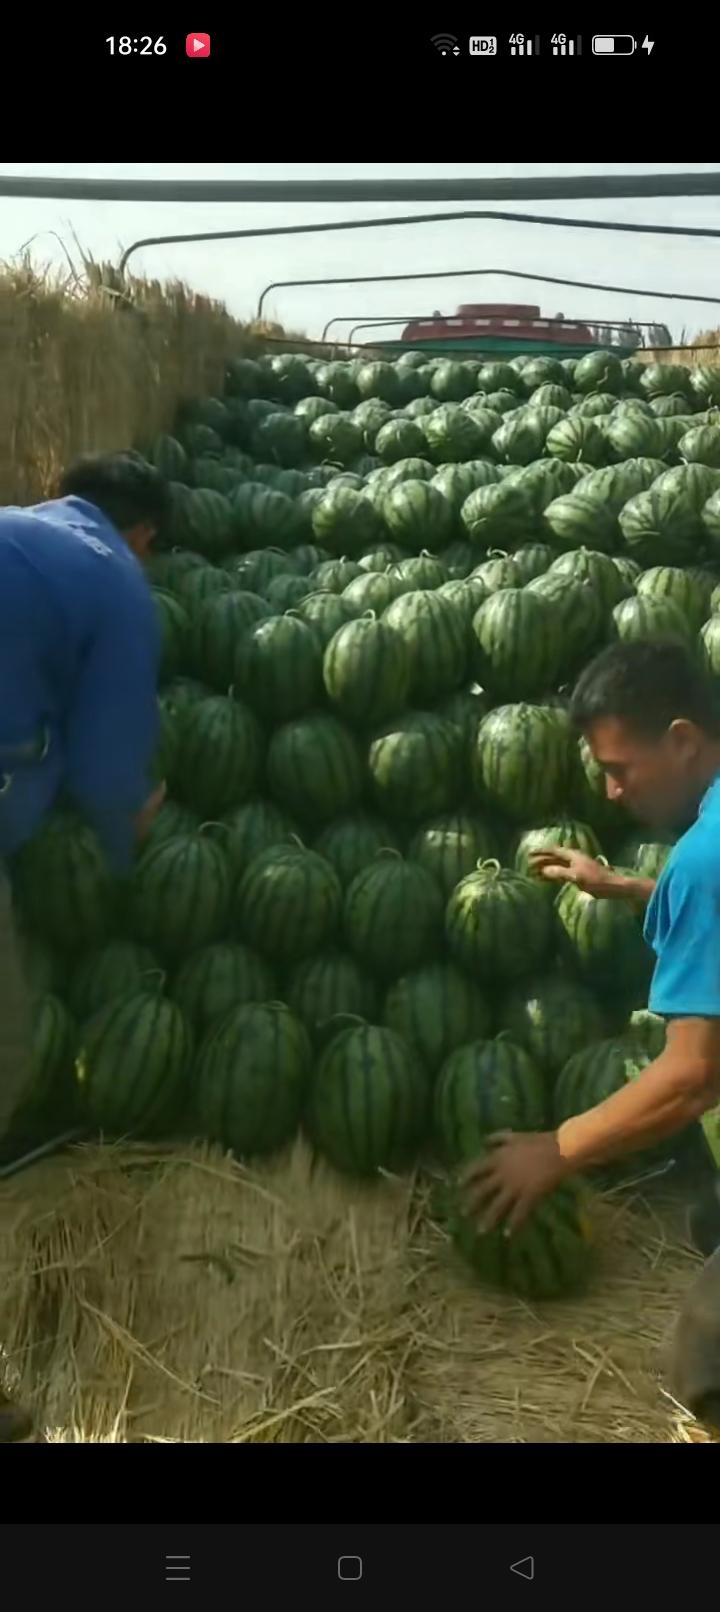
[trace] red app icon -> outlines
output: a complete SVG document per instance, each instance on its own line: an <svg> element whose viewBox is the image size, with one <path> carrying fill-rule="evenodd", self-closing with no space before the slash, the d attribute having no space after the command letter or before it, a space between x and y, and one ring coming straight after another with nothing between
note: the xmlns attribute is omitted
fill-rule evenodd
<svg viewBox="0 0 720 1612"><path fill-rule="evenodd" d="M210 56L211 42L209 33L191 33L186 36L186 55L191 58L205 58Z"/></svg>

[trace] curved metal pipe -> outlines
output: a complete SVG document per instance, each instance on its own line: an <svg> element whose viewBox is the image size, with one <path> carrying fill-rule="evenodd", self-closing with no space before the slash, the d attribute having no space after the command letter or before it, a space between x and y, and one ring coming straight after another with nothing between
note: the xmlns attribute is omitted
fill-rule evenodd
<svg viewBox="0 0 720 1612"><path fill-rule="evenodd" d="M123 252L119 266L120 275L124 274L129 258L138 250L147 246L216 240L241 239L335 232L347 230L401 226L469 219L483 219L550 226L704 238L720 238L720 229L639 224L629 222L563 218L490 210L464 210L333 222L231 231L216 231L143 238L134 242ZM262 317L262 304L266 294L284 282L276 282L265 288L260 300L257 318ZM322 279L313 283L352 283L353 278L340 278L335 281Z"/></svg>

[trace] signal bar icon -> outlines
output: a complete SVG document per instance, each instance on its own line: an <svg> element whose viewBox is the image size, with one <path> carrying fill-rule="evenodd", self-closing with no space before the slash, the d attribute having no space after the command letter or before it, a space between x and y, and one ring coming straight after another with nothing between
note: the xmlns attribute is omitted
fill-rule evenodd
<svg viewBox="0 0 720 1612"><path fill-rule="evenodd" d="M569 37L564 34L553 34L552 39L552 54L555 56L580 55L582 52L582 40L581 36Z"/></svg>
<svg viewBox="0 0 720 1612"><path fill-rule="evenodd" d="M510 37L510 55L526 56L539 55L540 51L540 36L527 37L521 34L512 34Z"/></svg>

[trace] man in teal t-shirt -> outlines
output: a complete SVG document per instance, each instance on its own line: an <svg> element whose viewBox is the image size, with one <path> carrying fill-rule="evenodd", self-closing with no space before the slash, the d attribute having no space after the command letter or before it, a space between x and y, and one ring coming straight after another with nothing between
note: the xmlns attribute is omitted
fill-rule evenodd
<svg viewBox="0 0 720 1612"><path fill-rule="evenodd" d="M591 895L647 902L644 934L656 957L648 1006L667 1021L666 1048L636 1079L596 1107L563 1123L557 1131L497 1137L486 1158L470 1168L467 1177L468 1204L486 1227L503 1221L510 1235L542 1197L570 1175L635 1152L675 1135L720 1102L720 688L701 672L682 644L651 641L616 644L604 651L582 674L571 701L571 716L605 772L607 795L656 829L681 833L657 881L616 872L578 851L556 848L535 855L535 871L550 881L571 882ZM720 1187L694 1219L703 1251L711 1255L690 1294L676 1328L671 1372L676 1396L695 1413L720 1426Z"/></svg>

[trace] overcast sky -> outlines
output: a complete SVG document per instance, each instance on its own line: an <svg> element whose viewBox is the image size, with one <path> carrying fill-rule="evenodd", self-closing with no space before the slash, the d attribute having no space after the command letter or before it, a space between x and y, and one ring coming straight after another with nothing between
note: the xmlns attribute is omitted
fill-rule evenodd
<svg viewBox="0 0 720 1612"><path fill-rule="evenodd" d="M155 278L182 278L197 290L222 299L236 317L252 317L262 288L272 280L302 277L441 269L498 267L672 292L720 295L720 242L611 234L484 221L457 222L306 238L182 244L147 249L133 257L132 269ZM95 258L117 260L125 247L141 236L340 218L442 210L441 206L346 204L289 205L112 203L7 199L0 200L0 258L10 259L34 236L32 251L39 262L64 262L54 231L75 255L72 231ZM720 310L688 300L672 304L647 296L632 297L471 275L454 281L281 290L273 294L266 312L287 325L317 337L330 315L380 316L422 314L437 307L447 312L466 301L522 301L538 303L545 315L561 310L569 317L647 319L668 324L675 339L720 324ZM2 173L157 178L322 178L655 172L715 169L714 163L407 164L79 163L0 164ZM505 204L519 211L707 227L720 227L719 200L711 198Z"/></svg>

